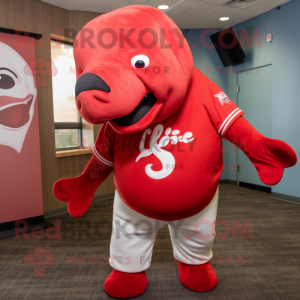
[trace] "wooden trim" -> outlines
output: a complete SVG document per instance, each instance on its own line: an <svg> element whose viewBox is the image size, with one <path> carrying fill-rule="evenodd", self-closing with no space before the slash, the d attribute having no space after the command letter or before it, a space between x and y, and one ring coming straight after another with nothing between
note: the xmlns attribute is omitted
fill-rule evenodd
<svg viewBox="0 0 300 300"><path fill-rule="evenodd" d="M3 33L13 34L15 35L26 36L31 37L37 40L41 39L42 38L42 34L34 33L33 32L21 31L13 29L6 28L0 27L0 32Z"/></svg>
<svg viewBox="0 0 300 300"><path fill-rule="evenodd" d="M51 40L55 40L56 41L65 43L73 45L74 43L74 39L69 38L61 36L54 34L50 34L50 36Z"/></svg>
<svg viewBox="0 0 300 300"><path fill-rule="evenodd" d="M55 127L55 130L66 129L75 129L82 130L82 123L81 121L79 122L56 122L54 123Z"/></svg>
<svg viewBox="0 0 300 300"><path fill-rule="evenodd" d="M66 150L64 150L56 151L56 158L68 157L71 156L82 155L91 154L92 152L92 150L88 148L84 148L82 149Z"/></svg>

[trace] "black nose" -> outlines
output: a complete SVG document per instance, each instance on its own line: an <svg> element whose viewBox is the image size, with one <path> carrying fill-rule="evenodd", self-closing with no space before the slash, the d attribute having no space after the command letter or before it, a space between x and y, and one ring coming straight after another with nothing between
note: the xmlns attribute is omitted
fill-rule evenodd
<svg viewBox="0 0 300 300"><path fill-rule="evenodd" d="M76 83L75 90L76 97L82 92L90 90L100 90L108 93L112 90L110 88L107 84L101 77L93 73L85 73L79 77Z"/></svg>

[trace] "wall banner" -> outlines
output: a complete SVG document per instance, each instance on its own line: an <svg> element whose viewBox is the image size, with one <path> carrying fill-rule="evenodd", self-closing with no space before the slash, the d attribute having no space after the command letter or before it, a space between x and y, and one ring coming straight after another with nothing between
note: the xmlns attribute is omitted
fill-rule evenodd
<svg viewBox="0 0 300 300"><path fill-rule="evenodd" d="M39 35L29 34L23 37L20 33L14 32L15 34L6 33L0 32L0 232L8 228L8 224L14 224L16 220L43 220L43 204L40 151L39 124L36 80L35 49L35 39Z"/></svg>

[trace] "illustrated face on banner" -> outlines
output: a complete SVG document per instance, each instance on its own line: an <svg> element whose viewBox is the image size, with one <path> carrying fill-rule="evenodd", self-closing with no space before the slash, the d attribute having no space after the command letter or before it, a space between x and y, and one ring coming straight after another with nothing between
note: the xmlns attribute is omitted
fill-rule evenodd
<svg viewBox="0 0 300 300"><path fill-rule="evenodd" d="M37 92L34 81L34 76L25 74L25 68L27 64L23 58L13 49L4 43L0 42L0 113L0 144L8 146L20 153L28 130L32 121L34 113L34 106L36 99Z"/></svg>

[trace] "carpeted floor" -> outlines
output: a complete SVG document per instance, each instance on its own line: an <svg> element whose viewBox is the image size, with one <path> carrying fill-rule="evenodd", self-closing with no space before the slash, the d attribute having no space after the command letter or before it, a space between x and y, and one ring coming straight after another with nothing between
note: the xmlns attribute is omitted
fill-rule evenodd
<svg viewBox="0 0 300 300"><path fill-rule="evenodd" d="M214 244L214 257L212 264L217 274L219 282L215 290L202 294L193 292L185 288L179 281L177 263L173 261L171 241L166 226L161 229L156 240L151 267L147 270L148 282L148 290L139 299L252 299L300 299L300 205L274 199L269 194L229 185L221 185L218 218L222 224L217 225L217 237ZM52 299L111 299L104 292L103 283L112 269L108 263L113 200L106 200L93 204L86 215L76 220L67 214L48 219L53 224L59 221L60 227L58 239L50 239L54 236L37 234L35 240L30 234L27 240L23 237L0 240L0 299L19 299L42 300ZM32 249L42 254L49 265L44 269L45 274L25 255ZM235 237L233 228L238 228L238 222L243 230L245 224L253 227L253 239L247 231L243 239L238 231ZM44 255L38 246L49 251ZM34 267L36 275L45 275L45 277L34 277Z"/></svg>

